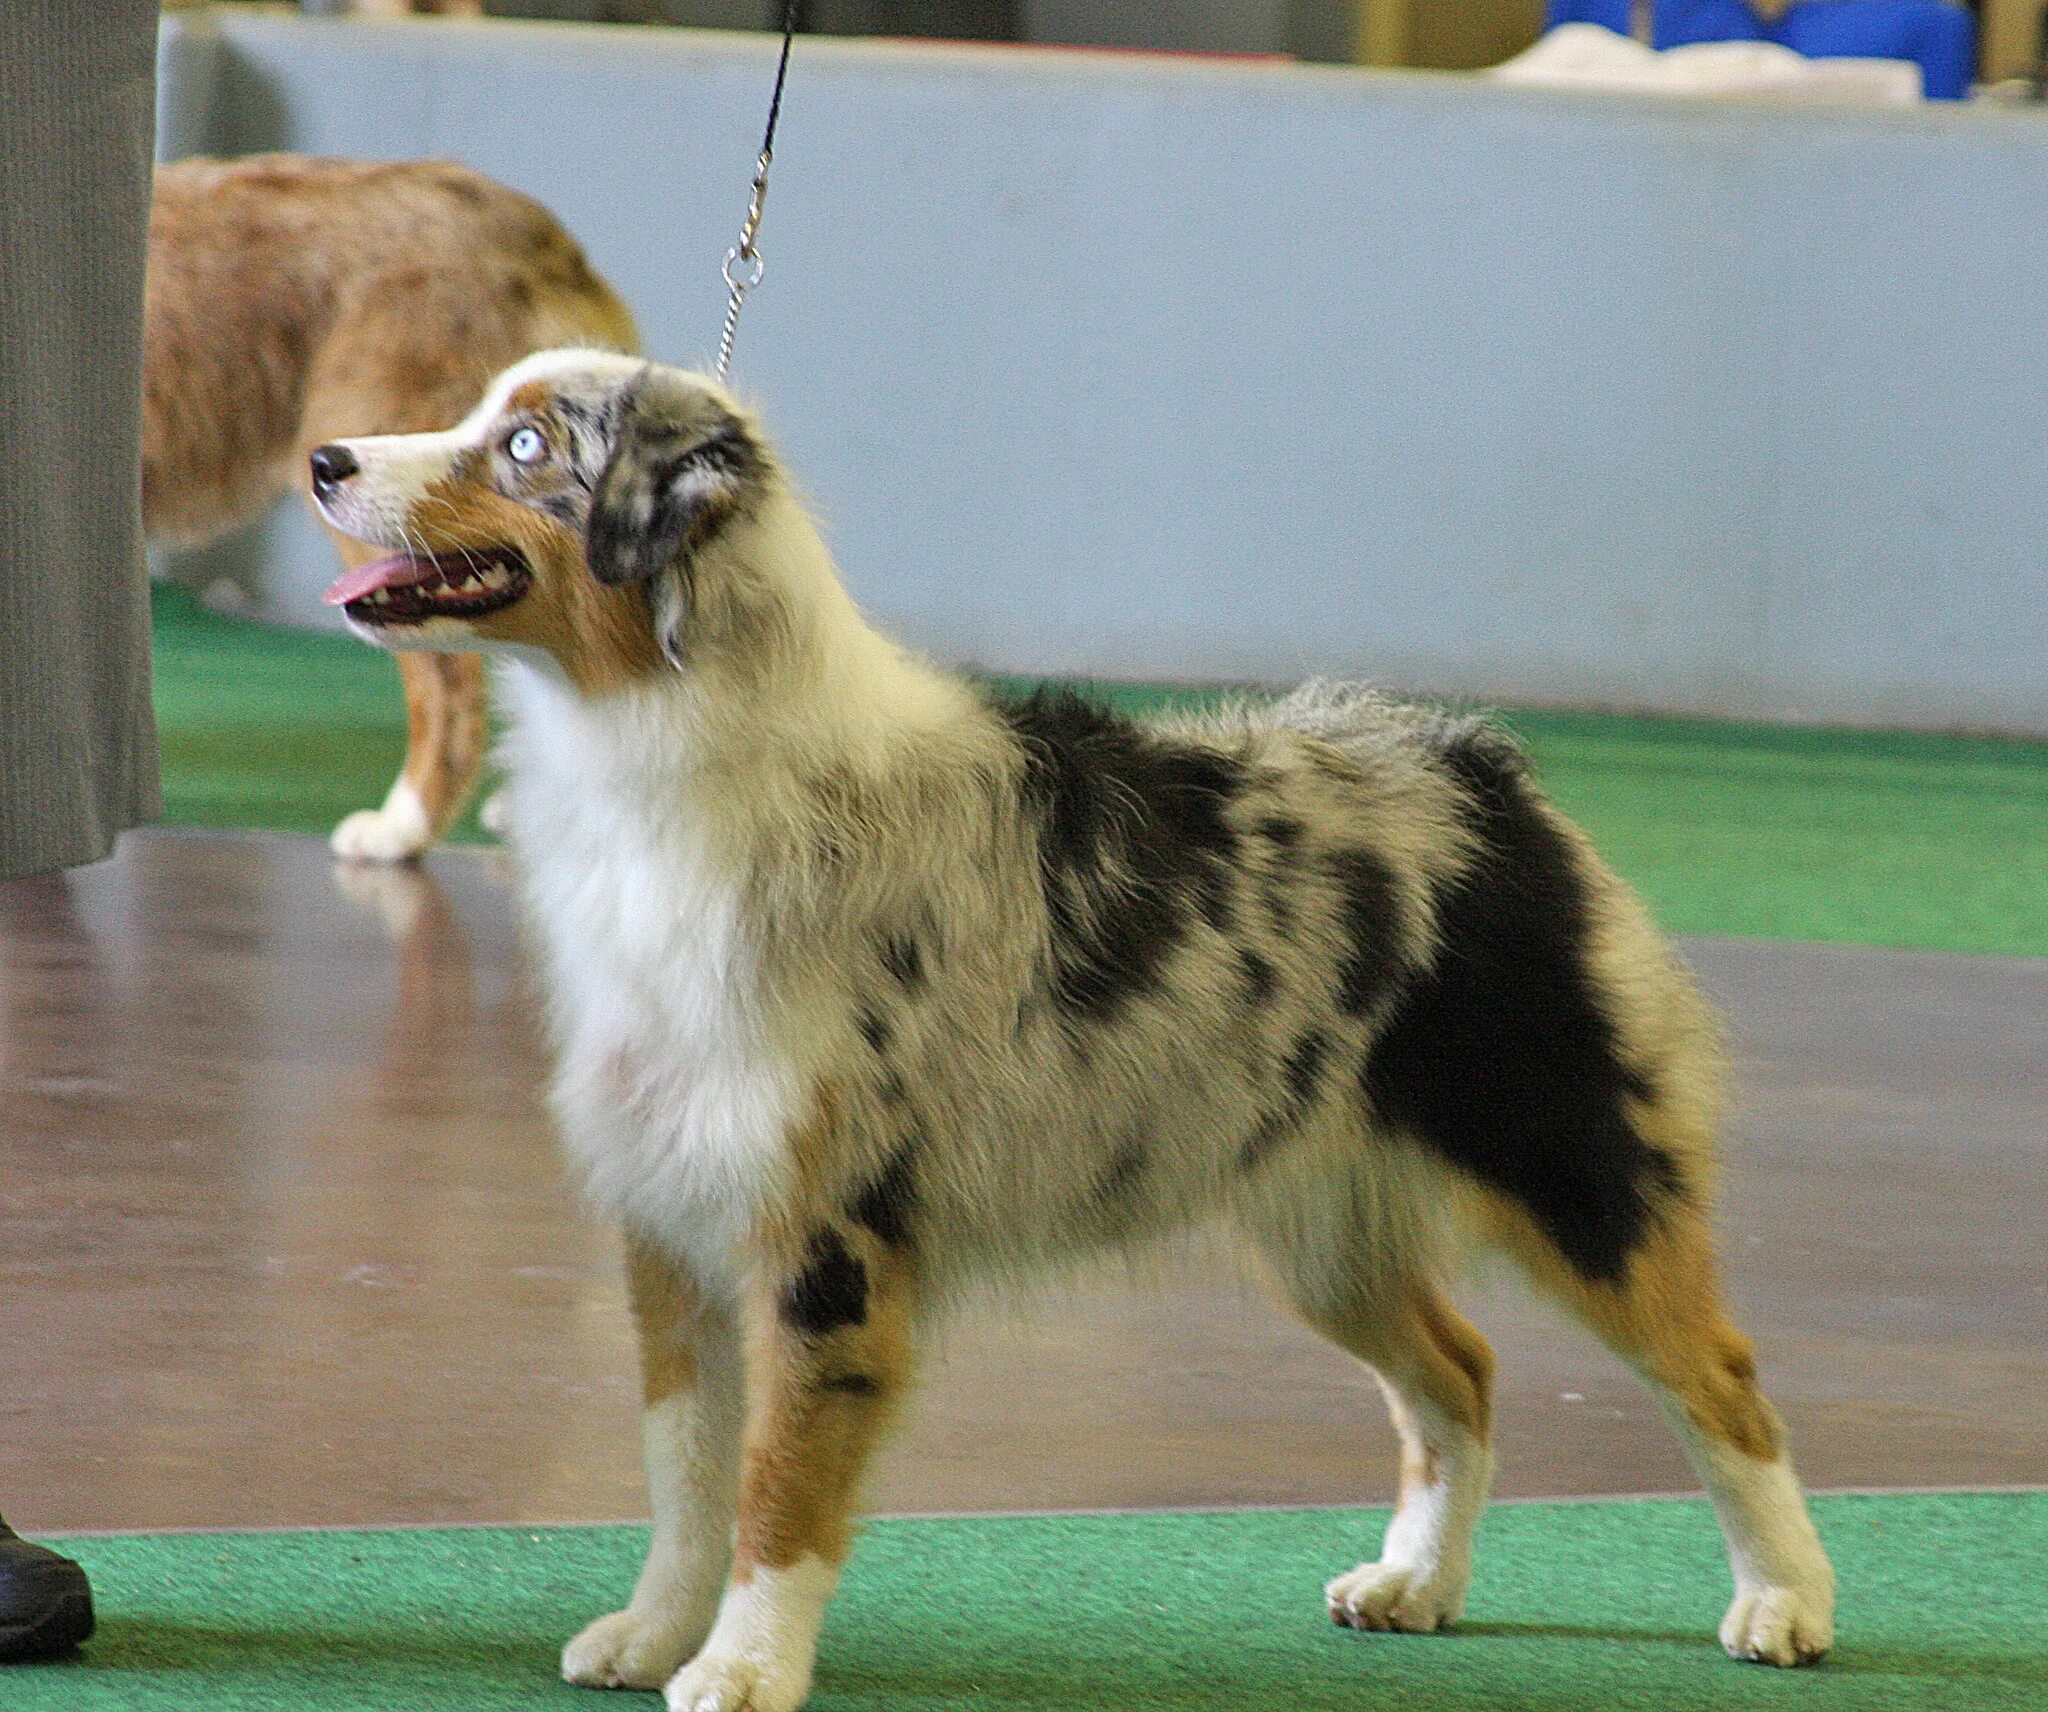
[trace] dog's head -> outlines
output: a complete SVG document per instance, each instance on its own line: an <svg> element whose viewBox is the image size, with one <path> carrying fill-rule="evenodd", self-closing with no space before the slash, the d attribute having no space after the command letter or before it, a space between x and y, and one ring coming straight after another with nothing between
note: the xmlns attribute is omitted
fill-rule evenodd
<svg viewBox="0 0 2048 1712"><path fill-rule="evenodd" d="M391 552L347 572L326 592L359 634L384 646L471 650L504 643L543 648L581 683L622 682L676 658L689 624L696 562L727 528L757 511L776 480L773 460L748 417L711 378L607 352L559 349L530 356L497 378L470 416L449 431L335 441L311 453L312 487L320 510L339 531Z"/></svg>

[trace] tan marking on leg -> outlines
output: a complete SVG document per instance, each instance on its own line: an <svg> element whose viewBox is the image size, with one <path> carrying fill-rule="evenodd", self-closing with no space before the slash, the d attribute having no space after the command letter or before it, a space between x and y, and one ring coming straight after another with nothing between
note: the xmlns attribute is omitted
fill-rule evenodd
<svg viewBox="0 0 2048 1712"><path fill-rule="evenodd" d="M408 714L408 748L401 775L418 796L436 841L446 834L465 806L482 768L487 735L485 678L482 661L475 655L404 651L397 656Z"/></svg>
<svg viewBox="0 0 2048 1712"><path fill-rule="evenodd" d="M646 1239L625 1233L626 1276L640 1341L644 1396L641 1434L652 1522L647 1556L629 1604L586 1625L564 1648L561 1664L566 1680L588 1686L659 1688L700 1648L710 1631L728 1574L742 1422L739 1330L727 1310L702 1295L692 1277Z"/></svg>
<svg viewBox="0 0 2048 1712"><path fill-rule="evenodd" d="M1490 1435L1494 1353L1486 1339L1437 1287L1423 1286L1414 1291L1409 1300L1420 1333L1419 1348L1433 1372L1425 1386L1444 1412L1480 1438Z"/></svg>
<svg viewBox="0 0 2048 1712"><path fill-rule="evenodd" d="M1425 1424L1424 1410L1484 1443L1490 1438L1494 1355L1485 1338L1433 1284L1416 1282L1399 1300L1357 1304L1347 1310L1306 1315L1312 1325L1367 1365L1381 1378L1391 1416L1401 1439L1401 1505L1438 1484L1442 1476L1442 1451Z"/></svg>
<svg viewBox="0 0 2048 1712"><path fill-rule="evenodd" d="M702 1303L695 1285L666 1255L629 1231L624 1240L629 1299L638 1330L644 1406L650 1407L691 1388L697 1379L697 1361L688 1330Z"/></svg>
<svg viewBox="0 0 2048 1712"><path fill-rule="evenodd" d="M1488 1222L1496 1239L1516 1258L1540 1287L1568 1308L1614 1350L1675 1398L1701 1432L1759 1461L1774 1461L1784 1449L1782 1422L1758 1387L1751 1342L1726 1318L1709 1229L1704 1214L1689 1207L1671 1207L1629 1263L1618 1283L1583 1279L1518 1207L1502 1201L1490 1208Z"/></svg>
<svg viewBox="0 0 2048 1712"><path fill-rule="evenodd" d="M857 1486L911 1379L914 1367L913 1290L909 1266L860 1232L843 1232L843 1239L867 1272L866 1311L862 1323L811 1338L787 1323L778 1308L787 1273L771 1272L748 1304L750 1419L744 1459L734 1576L743 1583L756 1567L785 1570L809 1555L836 1565L849 1553Z"/></svg>
<svg viewBox="0 0 2048 1712"><path fill-rule="evenodd" d="M1503 1203L1491 1214L1496 1233L1536 1281L1634 1366L1662 1401L1715 1508L1727 1545L1736 1591L1719 1633L1731 1656L1782 1665L1812 1662L1831 1647L1834 1577L1789 1459L1781 1420L1758 1386L1751 1346L1724 1313L1707 1219L1696 1204L1670 1208L1616 1283L1590 1283L1578 1276L1526 1217Z"/></svg>
<svg viewBox="0 0 2048 1712"><path fill-rule="evenodd" d="M1473 1532L1485 1502L1494 1464L1490 1444L1493 1355L1484 1338L1427 1278L1380 1281L1339 1307L1300 1304L1307 1321L1375 1371L1401 1441L1401 1491L1378 1559L1332 1581L1326 1591L1331 1617L1346 1627L1429 1632L1459 1619L1470 1580Z"/></svg>
<svg viewBox="0 0 2048 1712"><path fill-rule="evenodd" d="M1491 1432L1491 1390L1495 1358L1485 1338L1434 1283L1416 1280L1384 1293L1378 1291L1337 1308L1296 1305L1304 1320L1339 1346L1430 1405L1444 1417L1480 1439ZM1418 1463L1427 1459L1426 1447L1416 1447Z"/></svg>
<svg viewBox="0 0 2048 1712"><path fill-rule="evenodd" d="M335 831L334 848L342 856L385 861L416 858L441 839L459 816L482 769L486 737L486 696L482 663L476 656L405 652L396 657L407 710L408 743L400 771L381 807L348 816ZM382 556L383 550L329 532L344 566L354 568Z"/></svg>

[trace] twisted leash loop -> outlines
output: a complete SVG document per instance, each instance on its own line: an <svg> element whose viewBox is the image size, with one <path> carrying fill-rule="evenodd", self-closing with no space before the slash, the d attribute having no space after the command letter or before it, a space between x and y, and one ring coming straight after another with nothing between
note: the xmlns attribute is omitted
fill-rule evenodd
<svg viewBox="0 0 2048 1712"><path fill-rule="evenodd" d="M783 40L764 135L752 182L748 210L736 244L726 252L721 272L729 292L715 371L721 386L727 381L742 305L747 294L760 283L765 273L765 260L755 243L762 220L774 141L795 34L798 28L801 0L786 0L783 15Z"/></svg>

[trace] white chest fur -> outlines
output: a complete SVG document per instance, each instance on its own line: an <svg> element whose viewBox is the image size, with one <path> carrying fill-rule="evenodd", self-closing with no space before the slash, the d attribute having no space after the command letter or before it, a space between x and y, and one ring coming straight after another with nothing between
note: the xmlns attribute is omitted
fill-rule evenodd
<svg viewBox="0 0 2048 1712"><path fill-rule="evenodd" d="M555 1059L554 1106L565 1149L597 1214L630 1223L692 1262L705 1282L732 1278L742 1237L773 1187L799 1096L798 1070L761 1002L756 948L746 932L738 878L723 861L676 757L689 754L682 710L653 698L593 709L535 666L515 661L504 673L514 845L528 922L542 961Z"/></svg>

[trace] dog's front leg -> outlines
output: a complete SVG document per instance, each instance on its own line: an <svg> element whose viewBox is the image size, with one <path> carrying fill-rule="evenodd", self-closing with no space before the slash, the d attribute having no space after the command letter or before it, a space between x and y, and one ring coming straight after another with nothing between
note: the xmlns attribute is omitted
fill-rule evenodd
<svg viewBox="0 0 2048 1712"><path fill-rule="evenodd" d="M592 1622L563 1649L562 1674L571 1683L599 1687L660 1688L701 1648L712 1624L729 1570L743 1422L741 1337L734 1312L704 1297L691 1278L659 1249L629 1233L625 1239L629 1294L639 1336L643 1383L643 1447L653 1522L650 1551L628 1607Z"/></svg>
<svg viewBox="0 0 2048 1712"><path fill-rule="evenodd" d="M910 1379L913 1358L911 1277L907 1259L856 1228L817 1230L787 1263L768 1267L748 1306L749 1406L733 1574L705 1649L667 1686L669 1712L795 1712L809 1693L819 1627L850 1546L856 1489L876 1441Z"/></svg>

